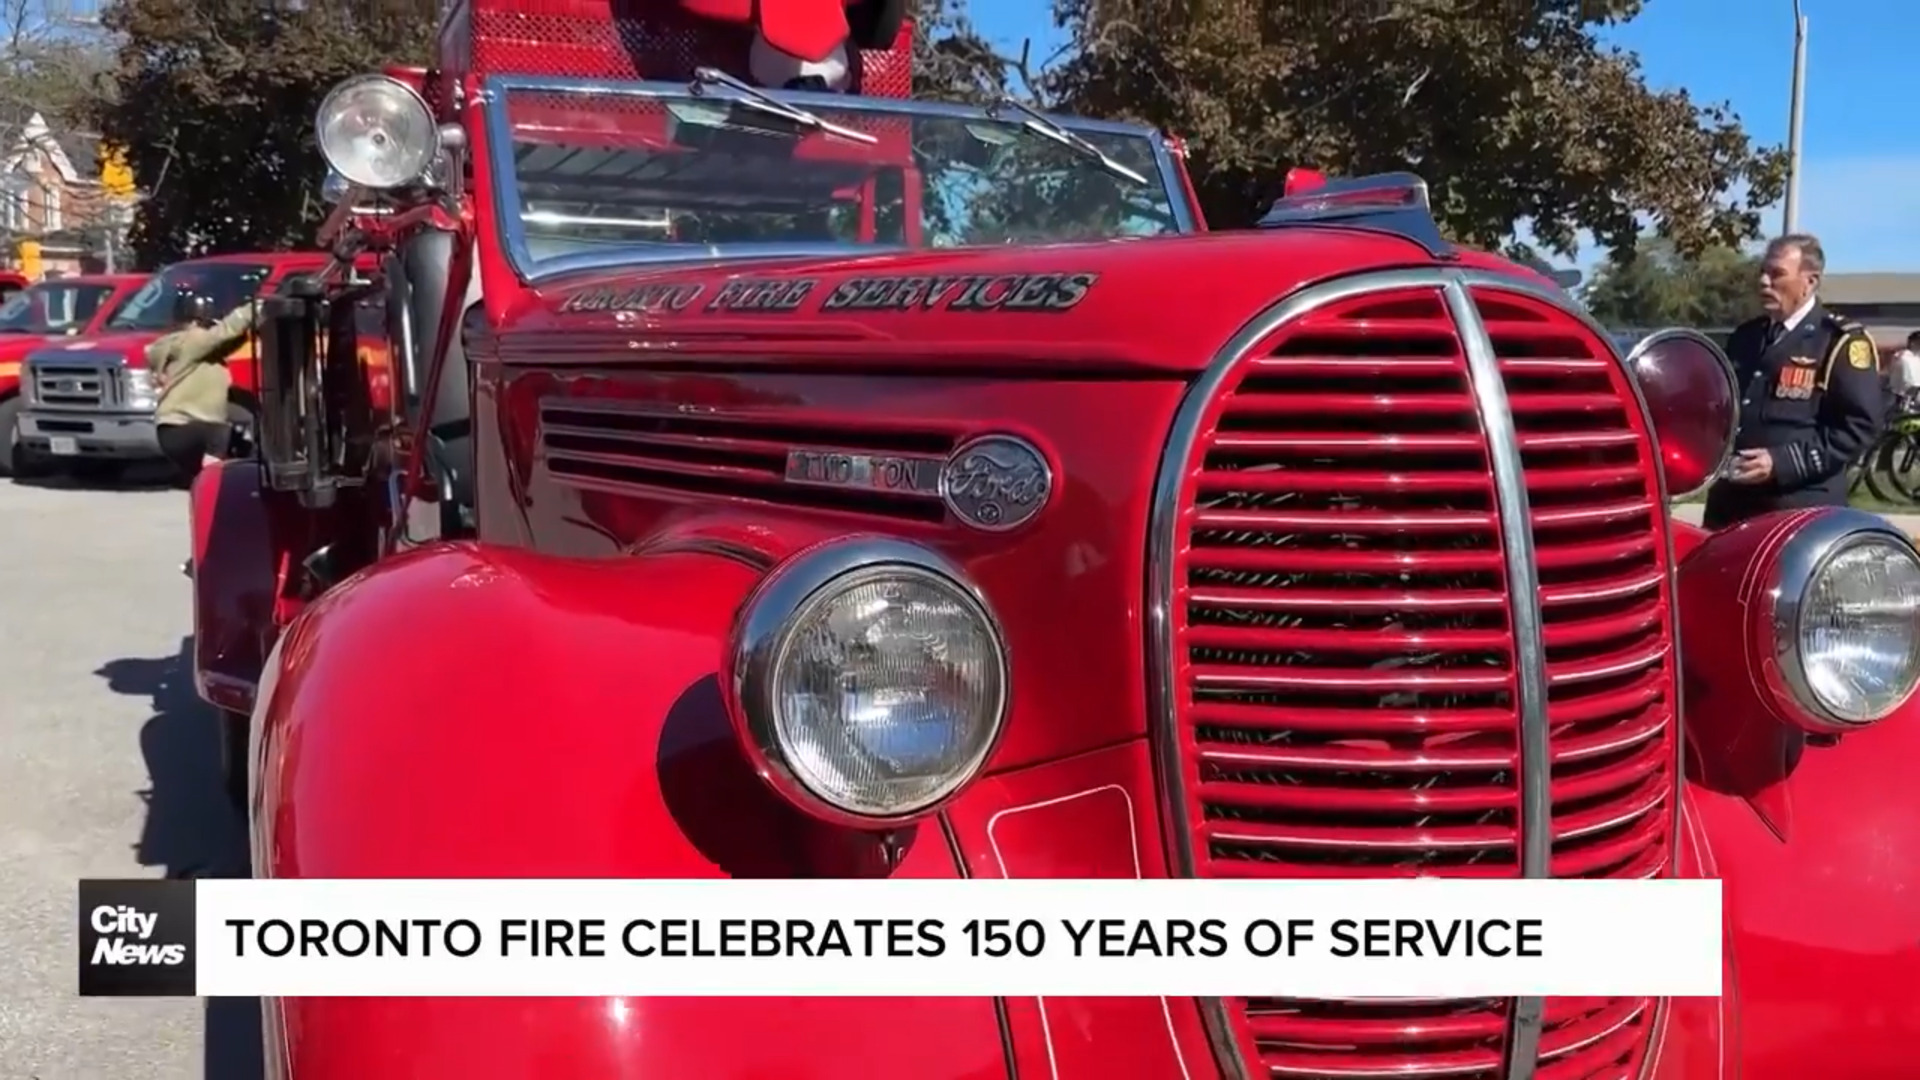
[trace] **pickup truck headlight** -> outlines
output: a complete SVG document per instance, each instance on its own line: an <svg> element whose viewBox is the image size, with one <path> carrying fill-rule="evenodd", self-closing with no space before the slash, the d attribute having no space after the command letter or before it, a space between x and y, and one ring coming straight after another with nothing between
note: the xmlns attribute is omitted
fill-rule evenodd
<svg viewBox="0 0 1920 1080"><path fill-rule="evenodd" d="M923 815L952 796L982 769L1003 727L1008 701L1008 660L1001 631L982 597L940 556L915 544L864 537L804 552L770 573L744 607L734 646L732 705L748 753L760 774L791 800L825 819L866 827Z"/></svg>
<svg viewBox="0 0 1920 1080"><path fill-rule="evenodd" d="M126 406L133 409L152 409L158 406L159 393L150 370L125 368L120 372L123 390L123 400Z"/></svg>
<svg viewBox="0 0 1920 1080"><path fill-rule="evenodd" d="M1819 530L1807 530L1791 539L1781 554L1774 623L1779 670L1796 702L1823 726L1843 731L1881 720L1907 701L1920 683L1920 560L1911 541L1891 528L1870 527L1834 536L1818 536Z"/></svg>

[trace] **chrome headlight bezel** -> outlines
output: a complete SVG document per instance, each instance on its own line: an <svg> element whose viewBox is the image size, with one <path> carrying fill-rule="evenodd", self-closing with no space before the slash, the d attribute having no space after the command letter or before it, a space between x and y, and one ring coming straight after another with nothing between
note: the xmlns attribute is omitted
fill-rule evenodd
<svg viewBox="0 0 1920 1080"><path fill-rule="evenodd" d="M329 91L316 112L314 121L317 144L330 171L352 185L371 191L391 190L420 182L432 167L442 145L440 126L424 98L411 86L386 74L366 74L344 80ZM403 178L387 181L371 175L353 160L343 160L337 145L337 132L329 130L328 119L342 100L351 94L371 91L386 94L396 106L417 114L419 128L428 135L421 145L402 147L412 155L404 160L417 160L417 165Z"/></svg>
<svg viewBox="0 0 1920 1080"><path fill-rule="evenodd" d="M859 828L885 828L921 818L945 805L982 772L1005 732L1011 697L1011 669L1004 631L986 598L950 560L918 544L886 538L856 537L829 543L795 555L768 573L743 604L732 643L728 703L743 749L756 772L784 798L824 821ZM985 734L962 764L944 777L927 797L881 810L844 805L812 785L783 737L777 681L795 632L804 626L809 613L854 589L890 578L936 589L968 611L992 657L995 693L981 723Z"/></svg>
<svg viewBox="0 0 1920 1080"><path fill-rule="evenodd" d="M1822 696L1810 672L1805 640L1806 624L1814 589L1841 556L1862 546L1876 546L1920 569L1920 551L1909 536L1878 516L1851 509L1837 509L1812 518L1784 543L1775 561L1771 593L1774 603L1772 618L1774 691L1797 709L1804 724L1816 730L1837 733L1859 730L1885 719L1913 700L1920 687L1920 628L1908 645L1904 692L1885 706L1871 711L1847 711Z"/></svg>

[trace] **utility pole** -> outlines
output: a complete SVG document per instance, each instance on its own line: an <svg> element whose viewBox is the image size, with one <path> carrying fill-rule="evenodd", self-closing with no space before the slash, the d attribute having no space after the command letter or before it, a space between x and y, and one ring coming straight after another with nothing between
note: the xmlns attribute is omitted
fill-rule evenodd
<svg viewBox="0 0 1920 1080"><path fill-rule="evenodd" d="M1791 85L1790 120L1788 143L1788 171L1784 210L1784 233L1791 233L1797 231L1801 171L1807 27L1807 19L1801 14L1799 0L1793 0L1795 32Z"/></svg>

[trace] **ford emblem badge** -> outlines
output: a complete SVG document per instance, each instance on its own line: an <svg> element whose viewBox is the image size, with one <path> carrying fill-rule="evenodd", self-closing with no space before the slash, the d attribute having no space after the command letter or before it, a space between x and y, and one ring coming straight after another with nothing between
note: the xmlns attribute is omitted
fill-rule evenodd
<svg viewBox="0 0 1920 1080"><path fill-rule="evenodd" d="M1013 436L996 434L979 437L958 447L947 460L940 474L940 494L947 508L960 521L976 529L995 532L1013 530L1032 520L1047 503L1053 488L1053 473L1044 454L1029 441Z"/></svg>

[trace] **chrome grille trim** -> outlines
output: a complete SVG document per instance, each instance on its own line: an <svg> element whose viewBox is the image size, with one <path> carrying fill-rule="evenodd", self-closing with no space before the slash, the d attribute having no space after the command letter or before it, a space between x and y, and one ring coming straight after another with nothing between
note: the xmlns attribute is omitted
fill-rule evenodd
<svg viewBox="0 0 1920 1080"><path fill-rule="evenodd" d="M27 357L22 369L23 392L30 406L42 409L81 412L115 411L123 408L124 392L120 374L126 365L124 357L112 351L78 350L35 354ZM87 401L76 400L83 395L91 396L91 392L55 392L54 399L49 401L45 387L47 383L57 379L98 380L98 395Z"/></svg>
<svg viewBox="0 0 1920 1080"><path fill-rule="evenodd" d="M1516 654L1516 707L1521 718L1522 872L1527 877L1550 877L1552 848L1551 753L1541 603L1523 461L1500 366L1471 289L1510 292L1544 301L1585 326L1622 368L1625 364L1612 337L1558 288L1492 271L1434 267L1369 272L1303 288L1260 311L1215 353L1181 401L1158 467L1149 524L1147 576L1148 664L1152 740L1162 822L1172 863L1184 877L1194 874L1195 860L1177 754L1178 689L1173 680L1173 604L1181 487L1204 413L1221 386L1246 354L1285 324L1326 306L1369 293L1424 288L1440 291L1465 348L1476 409L1484 426L1502 523L1503 555L1510 591L1520 594L1511 605ZM1505 1080L1533 1080L1546 1013L1542 998L1522 998L1511 1001ZM1672 647L1675 750L1669 875L1677 873L1685 745L1678 610L1668 613ZM1218 1065L1228 1080L1250 1080L1223 1000L1203 997L1198 1003ZM1679 595L1666 478L1657 466L1653 470L1660 503L1650 517L1663 529L1668 595ZM1626 379L1656 462L1664 460L1643 394L1629 371ZM1669 1004L1658 999L1648 1033L1649 1041L1659 1041ZM1643 1057L1638 1078L1646 1080L1659 1056L1650 1052Z"/></svg>
<svg viewBox="0 0 1920 1080"><path fill-rule="evenodd" d="M1676 600L1674 610L1669 613L1671 651L1674 736L1673 789L1670 793L1674 809L1670 826L1668 876L1678 876L1682 825L1686 746L1685 680L1681 677L1684 643L1680 631L1677 601L1679 562L1676 558L1670 510L1672 495L1662 468L1651 469L1659 503L1651 517L1662 526L1660 541L1665 552L1668 595ZM1567 295L1545 284L1484 271L1459 271L1454 274L1463 285L1524 295L1548 302L1580 322L1608 350L1623 369L1627 365L1614 338L1588 312L1569 302ZM1663 997L1655 1000L1647 1035L1653 1047L1642 1058L1637 1080L1650 1080L1658 1064L1670 1003ZM1654 463L1666 460L1642 390L1629 370L1625 381L1632 391L1634 406L1643 423Z"/></svg>
<svg viewBox="0 0 1920 1080"><path fill-rule="evenodd" d="M1542 605L1530 504L1517 432L1499 362L1477 306L1460 276L1455 274L1442 292L1465 352L1475 404L1487 443L1500 523L1515 651L1515 705L1519 717L1521 825L1520 873L1526 878L1550 878L1553 837L1551 786L1552 769ZM1506 1080L1531 1080L1537 1067L1546 1006L1539 996L1516 999L1510 1007L1505 1063Z"/></svg>

